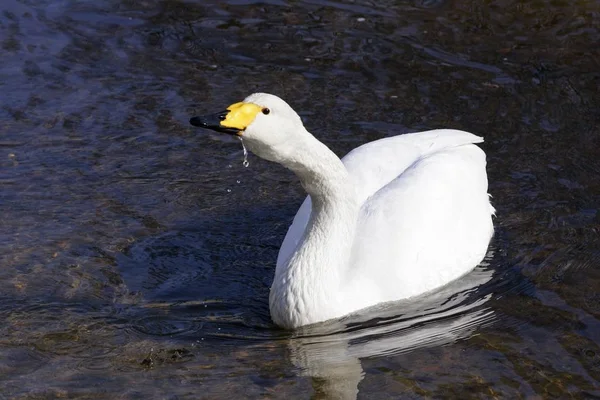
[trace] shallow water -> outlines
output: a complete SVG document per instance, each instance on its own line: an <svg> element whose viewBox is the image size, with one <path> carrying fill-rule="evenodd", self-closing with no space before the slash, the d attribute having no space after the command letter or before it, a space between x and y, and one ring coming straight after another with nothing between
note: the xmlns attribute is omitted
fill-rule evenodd
<svg viewBox="0 0 600 400"><path fill-rule="evenodd" d="M600 398L600 390L600 58L600 3L593 1L407 1L215 1L101 0L95 1L3 0L0 7L0 318L0 398L361 398ZM218 110L258 90L281 95L301 114L308 128L341 156L363 142L401 133L447 126L484 135L497 232L485 263L463 279L425 298L376 308L368 313L292 333L276 329L270 322L267 297L279 245L304 195L293 174L251 155L246 169L239 141L187 126L189 116Z"/></svg>

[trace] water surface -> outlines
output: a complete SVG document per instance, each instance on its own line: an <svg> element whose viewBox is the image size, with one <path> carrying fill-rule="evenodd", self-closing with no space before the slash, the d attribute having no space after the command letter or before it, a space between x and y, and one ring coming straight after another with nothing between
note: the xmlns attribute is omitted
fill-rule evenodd
<svg viewBox="0 0 600 400"><path fill-rule="evenodd" d="M84 1L4 0L0 6L0 377L0 398L157 398L529 398L600 398L600 96L600 3L593 1L350 1L206 1L112 0ZM188 126L190 115L217 111L255 91L271 92L285 98L302 116L308 129L341 156L362 143L391 135L443 127L467 130L484 136L497 232L485 262L464 279L419 300L378 307L366 313L291 333L277 329L270 321L267 298L279 246L304 193L291 172L250 155L250 168L243 168L239 141Z"/></svg>

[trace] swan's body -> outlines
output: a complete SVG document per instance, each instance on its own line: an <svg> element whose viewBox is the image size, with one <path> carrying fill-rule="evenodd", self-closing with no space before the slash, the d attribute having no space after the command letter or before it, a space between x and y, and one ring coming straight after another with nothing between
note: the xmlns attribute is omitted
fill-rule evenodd
<svg viewBox="0 0 600 400"><path fill-rule="evenodd" d="M360 146L341 160L306 130L295 112L282 99L261 93L252 95L219 115L220 122L216 126L201 119L191 119L192 124L239 134L252 151L263 158L280 163L296 173L309 195L298 211L281 247L270 295L270 310L274 322L283 327L292 328L339 317L379 303L412 297L440 287L472 270L484 257L493 232L491 217L494 211L488 199L485 153L474 144L484 141L480 137L458 130L436 130L386 138Z"/></svg>

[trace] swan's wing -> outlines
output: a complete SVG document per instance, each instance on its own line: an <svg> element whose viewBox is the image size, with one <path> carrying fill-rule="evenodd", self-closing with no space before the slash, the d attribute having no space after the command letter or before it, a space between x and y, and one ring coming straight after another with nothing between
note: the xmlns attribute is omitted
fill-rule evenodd
<svg viewBox="0 0 600 400"><path fill-rule="evenodd" d="M342 160L350 175L354 180L358 190L359 202L364 202L383 187L399 176L418 159L441 150L466 144L483 142L482 138L467 132L455 130L441 129L390 137L367 143L351 151ZM288 231L280 249L277 261L277 266L287 260L293 252L301 238L310 217L311 207L310 196L307 196L298 211Z"/></svg>
<svg viewBox="0 0 600 400"><path fill-rule="evenodd" d="M493 231L491 216L493 210L489 204L485 154L480 148L471 144L446 148L421 157L404 170L402 174L380 189L363 204L353 247L352 257L355 274L361 275L355 281L368 287L370 280L377 283L378 293L383 301L408 297L434 289L467 273L483 258Z"/></svg>
<svg viewBox="0 0 600 400"><path fill-rule="evenodd" d="M383 187L398 177L409 167L421 158L443 150L467 144L483 142L483 138L464 131L444 129L407 134L382 139L365 144L351 151L342 160L348 171L356 183L358 190L359 201L361 204Z"/></svg>

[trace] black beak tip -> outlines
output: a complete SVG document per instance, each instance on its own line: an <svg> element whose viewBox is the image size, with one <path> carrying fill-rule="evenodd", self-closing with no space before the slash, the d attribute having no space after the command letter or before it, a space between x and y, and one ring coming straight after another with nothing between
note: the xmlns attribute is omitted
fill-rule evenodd
<svg viewBox="0 0 600 400"><path fill-rule="evenodd" d="M203 116L197 116L190 118L189 122L193 126L199 127L212 130L223 133L234 135L238 135L241 130L236 128L228 127L221 125L221 121L225 120L228 111L224 111L213 115Z"/></svg>

